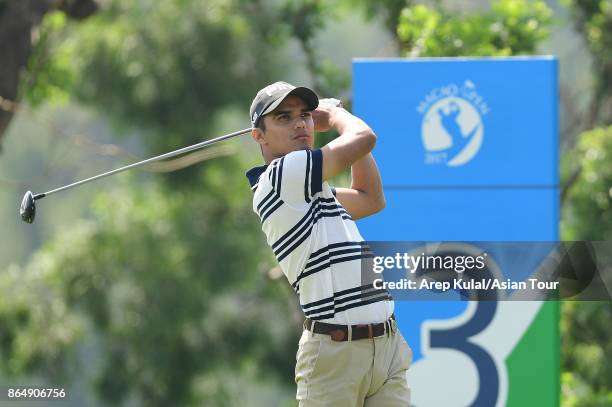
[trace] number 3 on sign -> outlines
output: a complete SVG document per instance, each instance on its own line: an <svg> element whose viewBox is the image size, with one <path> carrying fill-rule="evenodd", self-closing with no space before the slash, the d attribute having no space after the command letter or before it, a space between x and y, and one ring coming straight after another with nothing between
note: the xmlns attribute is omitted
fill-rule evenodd
<svg viewBox="0 0 612 407"><path fill-rule="evenodd" d="M423 358L408 370L408 378L412 391L414 405L477 406L488 406L503 405L507 395L507 376L504 361L505 355L498 355L496 351L478 343L477 336L487 330L496 313L499 303L495 301L470 301L462 314L454 318L445 320L430 320L424 322L421 329L422 335ZM432 387L431 380L436 380L436 385L442 392L418 391Z"/></svg>
<svg viewBox="0 0 612 407"><path fill-rule="evenodd" d="M545 303L540 301L471 301L466 303L467 307L461 315L450 319L425 320L421 327L421 345L423 356L408 371L408 380L412 390L412 402L416 405L443 405L447 407L484 406L505 406L508 399L509 382L506 361L529 328ZM442 391L429 391L434 386Z"/></svg>

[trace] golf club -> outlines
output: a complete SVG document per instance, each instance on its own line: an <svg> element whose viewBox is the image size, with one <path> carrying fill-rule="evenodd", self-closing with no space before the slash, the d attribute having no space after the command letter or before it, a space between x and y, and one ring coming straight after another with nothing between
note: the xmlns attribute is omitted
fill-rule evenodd
<svg viewBox="0 0 612 407"><path fill-rule="evenodd" d="M20 208L20 215L23 221L29 223L33 223L36 213L35 201L39 200L49 195L81 185L88 183L92 181L112 175L147 164L169 158L192 151L250 132L253 128L247 128L232 133L176 150L138 162L113 170L98 175L67 185L39 194L34 194L30 191L26 192L22 200ZM319 99L320 106L326 104L338 107L343 107L342 101L334 98Z"/></svg>
<svg viewBox="0 0 612 407"><path fill-rule="evenodd" d="M250 132L253 128L247 128L209 140L202 142L141 161L119 168L64 186L39 194L34 194L30 191L26 192L22 200L20 208L20 215L23 221L29 223L33 223L36 213L35 201L39 200L49 195L75 187L83 184L131 169L154 162L169 158L192 151L203 148L222 141Z"/></svg>

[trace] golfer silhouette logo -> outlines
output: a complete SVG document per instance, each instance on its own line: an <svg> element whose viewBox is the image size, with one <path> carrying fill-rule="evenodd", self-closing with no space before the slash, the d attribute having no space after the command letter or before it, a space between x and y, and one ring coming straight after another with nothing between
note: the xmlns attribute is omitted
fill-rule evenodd
<svg viewBox="0 0 612 407"><path fill-rule="evenodd" d="M467 81L463 86L450 85L445 87L433 90L421 104L417 110L421 110L425 112L422 123L421 134L424 147L426 151L425 160L426 164L445 164L451 167L461 166L472 160L478 152L482 144L484 133L482 115L488 112L488 107L476 92L475 87L471 81Z"/></svg>

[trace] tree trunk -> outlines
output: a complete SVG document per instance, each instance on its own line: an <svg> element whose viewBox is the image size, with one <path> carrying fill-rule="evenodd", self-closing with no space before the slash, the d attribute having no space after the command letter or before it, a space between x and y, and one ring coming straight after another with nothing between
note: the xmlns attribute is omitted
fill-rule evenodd
<svg viewBox="0 0 612 407"><path fill-rule="evenodd" d="M0 97L12 101L16 101L19 82L23 72L27 67L28 60L32 52L33 44L32 33L40 23L45 14L54 10L61 10L71 17L79 19L85 18L98 11L97 3L93 0L0 0ZM1 146L2 136L7 129L14 112L3 104L0 108L0 150Z"/></svg>

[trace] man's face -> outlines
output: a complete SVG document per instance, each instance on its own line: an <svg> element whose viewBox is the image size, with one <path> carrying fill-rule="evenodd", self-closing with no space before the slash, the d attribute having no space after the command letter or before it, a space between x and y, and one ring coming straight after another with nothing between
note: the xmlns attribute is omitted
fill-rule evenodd
<svg viewBox="0 0 612 407"><path fill-rule="evenodd" d="M314 145L314 124L312 114L303 100L296 96L288 96L274 111L262 117L265 125L265 132L258 130L258 135L255 140L262 146L264 157L268 160L280 157L297 150L312 149Z"/></svg>

